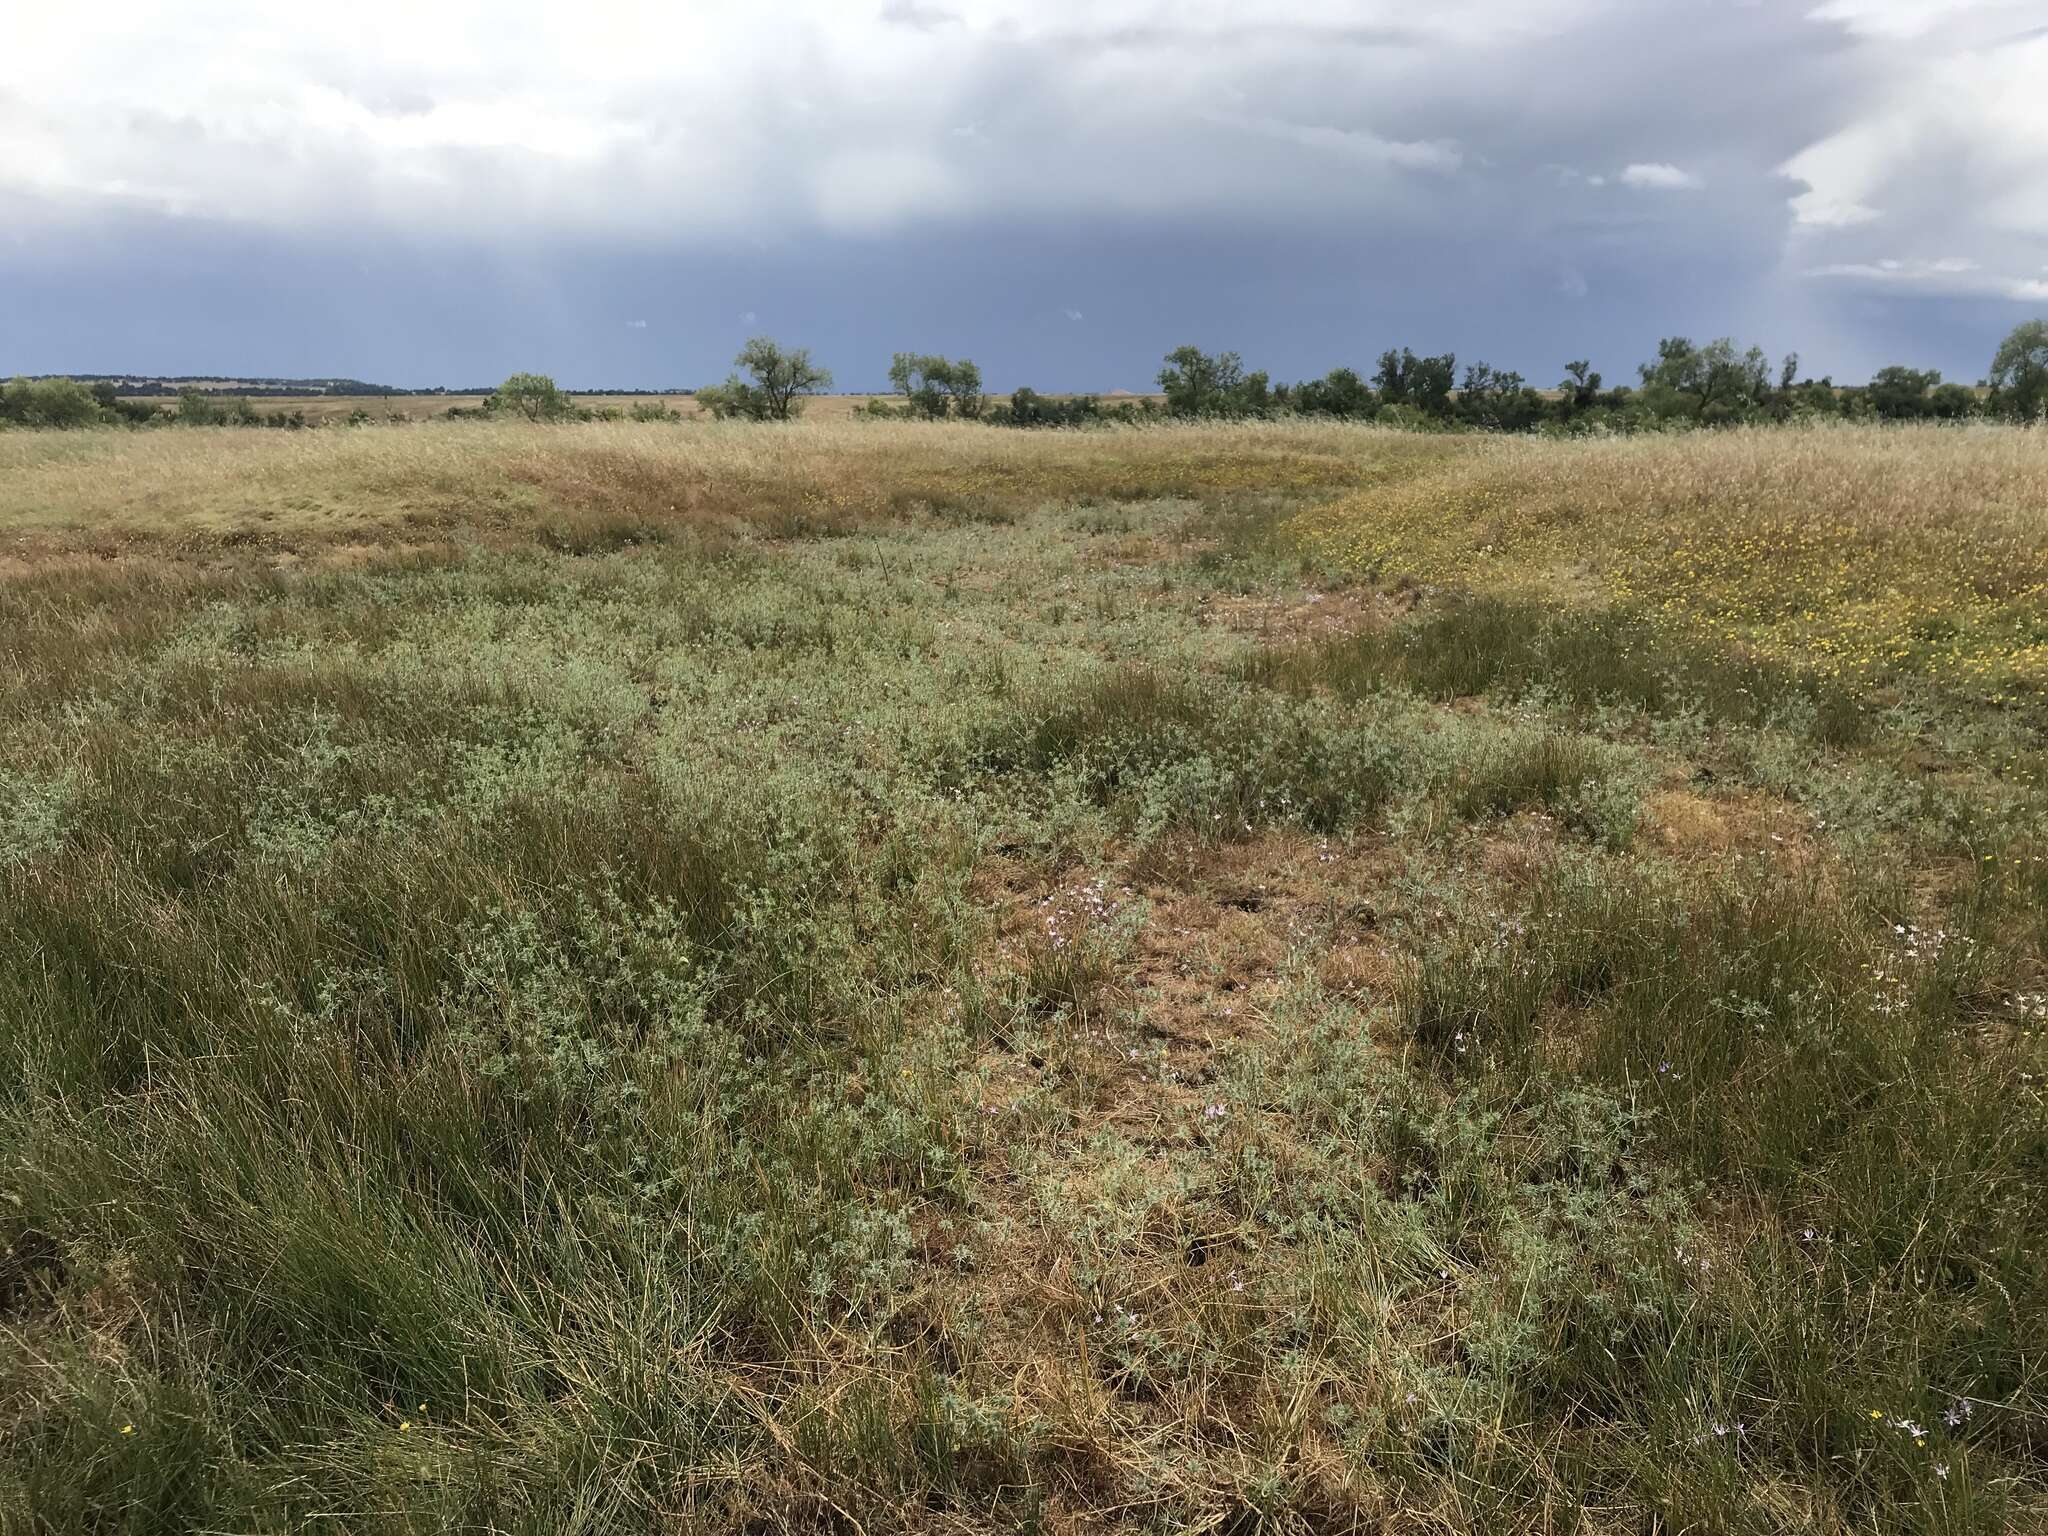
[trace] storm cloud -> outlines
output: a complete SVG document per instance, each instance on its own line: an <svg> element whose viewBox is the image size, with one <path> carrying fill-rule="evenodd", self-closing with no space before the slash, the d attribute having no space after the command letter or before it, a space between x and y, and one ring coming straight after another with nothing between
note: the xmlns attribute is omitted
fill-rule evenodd
<svg viewBox="0 0 2048 1536"><path fill-rule="evenodd" d="M530 365L578 384L664 385L712 378L754 324L815 345L849 386L875 382L898 347L971 352L996 386L1140 387L1170 345L1234 346L1283 375L1366 361L1386 344L1457 349L1550 381L1566 357L1589 354L1617 376L1671 330L1757 339L1850 378L1888 361L1916 361L1974 378L2002 330L2048 300L2048 0L1694 0L1470 0L1426 6L1377 0L952 0L790 0L770 13L716 4L361 3L289 12L234 0L16 19L0 61L0 370L334 372L459 385Z"/></svg>

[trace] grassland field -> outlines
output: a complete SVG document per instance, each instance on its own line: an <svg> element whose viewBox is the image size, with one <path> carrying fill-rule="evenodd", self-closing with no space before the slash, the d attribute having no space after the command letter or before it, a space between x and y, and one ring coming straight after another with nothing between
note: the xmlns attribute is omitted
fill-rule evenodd
<svg viewBox="0 0 2048 1536"><path fill-rule="evenodd" d="M2048 1524L2048 435L2012 429L1788 429L1566 442L1280 423L1048 433L817 418L797 425L424 423L356 430L0 433L0 1532L2031 1532Z"/></svg>
<svg viewBox="0 0 2048 1536"><path fill-rule="evenodd" d="M418 393L383 396L308 395L304 396L258 396L250 403L262 415L277 411L301 414L311 426L342 422L360 410L382 425L397 420L415 422L445 416L452 407L474 412L484 407L486 396L479 394ZM693 393L614 395L577 393L573 402L585 410L608 409L626 413L638 406L657 404L691 421L707 416ZM852 393L809 396L804 414L814 421L837 421L851 418L873 399L900 401L901 396ZM1164 397L1121 394L1105 397L1111 404ZM1007 402L1008 395L992 394L986 398L991 406ZM176 404L173 398L161 402L167 408Z"/></svg>
<svg viewBox="0 0 2048 1536"><path fill-rule="evenodd" d="M484 406L486 396L424 393L366 397L334 396L275 397L253 402L260 411L301 412L312 425L343 421L360 409L382 424L396 418L410 422L445 416L451 407L474 411ZM693 394L679 393L667 395L577 395L575 402L586 410L609 409L627 413L637 405L658 404L691 420L705 414ZM808 414L819 420L836 420L852 416L872 395L828 395L815 397L808 402Z"/></svg>

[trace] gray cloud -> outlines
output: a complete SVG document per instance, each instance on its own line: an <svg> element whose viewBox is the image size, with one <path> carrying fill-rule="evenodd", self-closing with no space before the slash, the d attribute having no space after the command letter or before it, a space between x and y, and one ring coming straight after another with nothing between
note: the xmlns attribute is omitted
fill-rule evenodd
<svg viewBox="0 0 2048 1536"><path fill-rule="evenodd" d="M1630 164L1621 170L1617 178L1623 185L1644 190L1675 191L1689 191L1702 189L1703 183L1697 176L1674 165L1662 162L1639 162Z"/></svg>
<svg viewBox="0 0 2048 1536"><path fill-rule="evenodd" d="M894 0L880 11L880 18L886 23L923 32L934 32L944 27L960 25L962 19L958 13L943 6L922 3L918 0Z"/></svg>
<svg viewBox="0 0 2048 1536"><path fill-rule="evenodd" d="M568 281L565 258L774 265L801 285L855 261L911 270L934 242L987 253L999 239L1045 272L1035 312L1058 314L1087 292L1091 338L1175 323L1136 304L1111 317L1096 299L1088 252L1163 250L1201 281L1185 302L1222 320L1258 310L1246 282L1291 283L1300 303L1369 306L1398 282L1415 314L1471 312L1534 337L1520 293L1585 316L1660 290L1672 324L1712 330L1799 326L1805 350L1858 357L1887 324L1879 307L1938 300L2009 306L2037 301L2048 241L2048 43L2037 0L1813 0L1777 7L1712 0L1472 0L1421 9L1403 0L1270 0L1253 14L1232 0L789 1L773 13L594 0L568 24L538 0L361 1L344 14L199 0L114 24L18 18L0 60L0 220L18 279L44 254L131 239L133 272L168 228L287 248L362 239L387 252L486 252ZM780 317L790 293L753 289Z"/></svg>

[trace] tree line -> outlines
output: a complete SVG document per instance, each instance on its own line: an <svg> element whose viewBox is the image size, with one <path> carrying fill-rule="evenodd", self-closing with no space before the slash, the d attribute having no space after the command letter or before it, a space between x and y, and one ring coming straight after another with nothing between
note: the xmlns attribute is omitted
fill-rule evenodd
<svg viewBox="0 0 2048 1536"><path fill-rule="evenodd" d="M1004 401L990 402L977 363L932 354L896 353L888 371L894 395L867 401L860 416L981 422L1019 428L1074 427L1154 418L1247 419L1294 416L1376 421L1401 426L1507 432L1616 431L1737 425L1812 419L1959 421L1980 416L2032 423L2048 419L2048 319L2017 326L1998 348L1984 386L1945 382L1938 371L1890 365L1860 387L1801 377L1796 353L1773 367L1763 349L1722 339L1700 345L1685 337L1666 337L1632 383L1611 386L1584 360L1571 361L1555 388L1539 391L1522 374L1473 361L1460 374L1457 356L1388 349L1368 377L1349 367L1300 383L1275 383L1264 370L1248 370L1237 352L1214 354L1186 345L1168 354L1155 380L1165 399L1105 401L1097 395L1054 396L1021 386ZM16 378L0 388L0 425L55 428L163 423L301 428L308 424L299 411L260 411L245 397L222 398L188 389L170 411L119 393L111 382ZM697 401L713 418L785 422L800 415L809 396L831 389L832 375L808 351L757 336L741 350L726 381L697 390ZM535 422L602 419L681 420L661 401L637 402L630 411L581 405L544 374L513 374L475 409L451 408L449 416L515 417Z"/></svg>
<svg viewBox="0 0 2048 1536"><path fill-rule="evenodd" d="M155 399L118 392L114 384L103 379L89 384L65 377L15 378L0 386L0 425L47 428L171 424L199 426L255 426L299 429L309 425L302 410L260 410L247 396L221 396L194 389L184 391L168 409Z"/></svg>
<svg viewBox="0 0 2048 1536"><path fill-rule="evenodd" d="M1774 366L1761 348L1719 339L1702 345L1682 336L1661 340L1655 358L1638 366L1636 383L1611 386L1584 359L1569 362L1554 389L1540 392L1522 374L1474 361L1460 374L1456 354L1420 355L1407 348L1383 352L1370 379L1347 367L1299 384L1275 384L1264 371L1248 371L1236 352L1213 355L1185 346L1168 355L1157 379L1170 416L1240 418L1294 414L1509 432L1540 430L1634 430L1683 426L1710 427L1818 418L1882 420L1961 420L1981 415L2033 423L2048 414L2048 320L2018 326L1999 348L1983 389L1943 381L1940 371L1886 366L1864 386L1839 386L1830 378L1801 378L1796 353Z"/></svg>
<svg viewBox="0 0 2048 1536"><path fill-rule="evenodd" d="M1830 378L1801 378L1796 353L1774 366L1762 349L1723 338L1702 345L1682 336L1661 340L1655 358L1638 366L1636 383L1611 386L1583 359L1567 363L1559 383L1546 393L1519 373L1474 361L1460 372L1456 354L1423 355L1406 348L1383 352L1369 378L1349 367L1297 384L1275 383L1265 371L1247 370L1240 355L1183 346L1168 354L1156 380L1165 402L1125 401L1106 406L1098 395L1049 396L1021 386L1004 402L991 404L973 360L906 352L895 354L888 372L894 396L869 400L858 414L868 417L969 420L1014 427L1065 427L1159 415L1187 419L1242 419L1295 415L1501 432L1631 430L1754 424L1816 418L1959 421L1980 415L2027 422L2048 418L2048 320L2019 325L2000 345L1983 388L1944 381L1939 371L1887 366L1863 386L1839 386ZM723 384L698 391L698 399L715 417L787 421L801 412L806 396L830 388L831 373L813 362L809 352L757 337L736 358L737 371Z"/></svg>

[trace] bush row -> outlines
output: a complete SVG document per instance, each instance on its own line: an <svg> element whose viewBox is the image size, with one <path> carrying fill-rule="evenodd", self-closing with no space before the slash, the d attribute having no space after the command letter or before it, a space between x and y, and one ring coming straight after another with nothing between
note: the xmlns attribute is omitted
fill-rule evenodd
<svg viewBox="0 0 2048 1536"><path fill-rule="evenodd" d="M1775 371L1763 349L1722 338L1700 346L1684 336L1663 339L1653 360L1639 365L1637 384L1610 387L1585 359L1571 361L1553 390L1538 390L1521 373L1470 362L1460 378L1456 353L1421 355L1408 348L1383 352L1370 380L1347 366L1299 384L1275 383L1265 370L1246 370L1240 354L1182 346L1168 354L1156 379L1167 416L1189 420L1302 416L1381 421L1389 425L1493 431L1623 431L1816 419L1956 421L1981 416L2031 423L2048 417L2048 319L2019 325L1999 347L1986 380L1974 388L1943 380L1939 371L1889 365L1860 387L1800 376L1798 355L1787 354ZM1162 412L1151 399L1104 404L1096 395L1050 396L1021 385L1005 404L990 406L974 361L906 352L895 354L888 374L899 400L872 399L859 412L863 417L973 420L1022 429L1144 421ZM113 383L17 378L0 390L0 425L59 428L159 422L301 428L308 424L300 411L258 412L245 397L220 399L187 390L171 412L116 394ZM788 421L800 415L809 396L832 386L832 375L803 348L786 348L765 336L748 341L726 382L697 390L696 399L713 418ZM682 420L659 400L636 404L630 412L580 406L546 374L513 374L476 409L450 408L449 417L521 417L529 421ZM352 425L372 419L360 408L348 418Z"/></svg>

